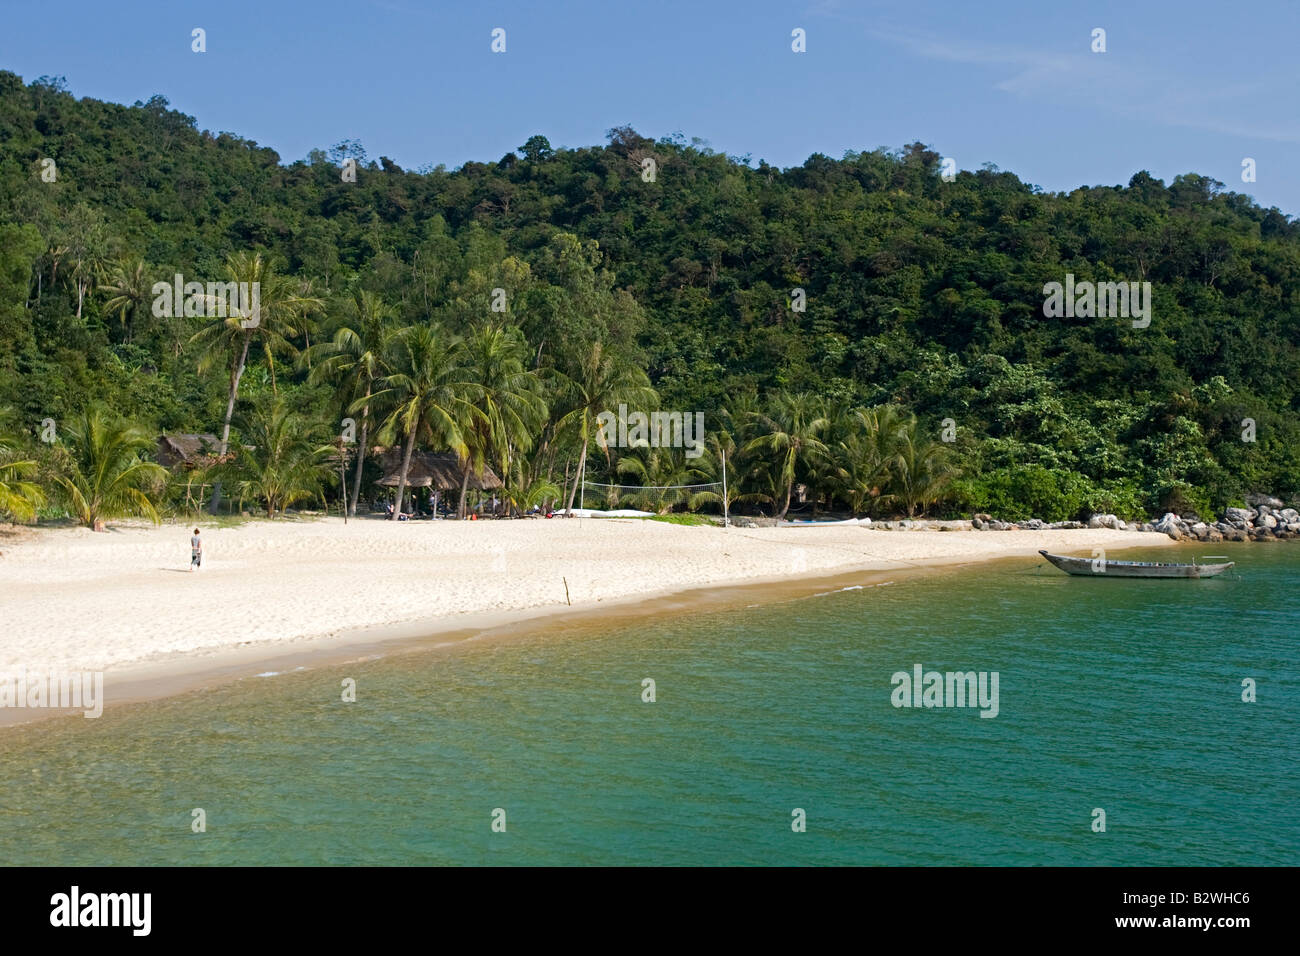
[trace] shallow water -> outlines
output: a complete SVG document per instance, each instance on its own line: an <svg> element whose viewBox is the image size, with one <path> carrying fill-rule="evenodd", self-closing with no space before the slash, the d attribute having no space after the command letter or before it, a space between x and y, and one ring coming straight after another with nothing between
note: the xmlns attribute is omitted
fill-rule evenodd
<svg viewBox="0 0 1300 956"><path fill-rule="evenodd" d="M1300 739L1299 546L1233 546L1240 575L1195 582L1072 578L1028 560L933 574L863 575L863 587L778 603L557 630L521 625L522 636L246 680L169 699L110 709L101 719L62 718L0 732L0 855L7 864L968 864L1275 865L1300 863L1300 793L1294 752ZM977 708L895 708L890 677L919 663L926 669L999 672L998 715L982 719ZM1242 703L1242 678L1258 681L1258 703ZM356 679L357 702L341 702L342 679ZM192 809L203 808L208 830L192 833ZM807 832L792 832L793 809L806 811ZM644 677L655 680L656 702L642 702ZM1106 810L1106 832L1092 831L1095 807ZM490 828L496 808L505 810L506 832ZM1165 548L1129 558L1175 560Z"/></svg>

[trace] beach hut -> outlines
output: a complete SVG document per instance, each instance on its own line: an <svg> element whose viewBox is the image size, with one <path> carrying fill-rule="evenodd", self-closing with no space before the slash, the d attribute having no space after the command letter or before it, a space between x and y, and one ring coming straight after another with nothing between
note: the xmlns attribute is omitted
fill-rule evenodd
<svg viewBox="0 0 1300 956"><path fill-rule="evenodd" d="M168 469L180 466L188 470L208 467L217 462L217 452L220 446L220 441L215 435L209 434L162 434L157 440L156 461Z"/></svg>
<svg viewBox="0 0 1300 956"><path fill-rule="evenodd" d="M464 471L457 456L451 453L417 452L413 452L407 478L408 487L431 487L437 491L459 491L464 479ZM383 449L375 449L379 456L383 475L377 483L385 487L398 487L402 460L402 448L396 447ZM471 471L467 486L469 490L479 491L500 489L504 484L491 468L485 466L480 476Z"/></svg>
<svg viewBox="0 0 1300 956"><path fill-rule="evenodd" d="M468 491L493 491L503 487L503 483L490 467L485 466L480 474L470 471L467 482L464 468L455 454L417 451L413 452L407 478L407 488L429 488L437 495L452 493L459 495L463 482ZM376 484L386 488L395 488L399 485L403 450L399 447L375 449L379 458L383 475Z"/></svg>

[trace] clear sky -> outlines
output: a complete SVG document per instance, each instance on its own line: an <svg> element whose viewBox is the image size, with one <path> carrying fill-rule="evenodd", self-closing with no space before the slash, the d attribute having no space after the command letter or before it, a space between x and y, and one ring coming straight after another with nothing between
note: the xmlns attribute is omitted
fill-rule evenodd
<svg viewBox="0 0 1300 956"><path fill-rule="evenodd" d="M600 144L608 127L629 124L652 138L677 133L706 140L715 150L787 167L809 156L923 141L968 170L990 162L1048 190L1124 183L1142 167L1168 182L1180 172L1202 172L1291 215L1300 214L1300 7L1296 0L1132 0L1101 2L939 0L771 2L568 0L445 3L416 0L226 0L220 3L185 0L0 0L0 67L24 76L65 75L73 94L130 104L159 92L204 128L236 133L273 148L288 162L345 139L360 139L372 160L384 154L406 168L498 159L538 132L560 147ZM205 29L207 53L191 52L191 29ZM1093 28L1106 30L1106 53L1091 52ZM506 30L506 53L491 52L491 32ZM1257 182L1242 182L1242 160L1256 160ZM790 50L795 27L806 31L806 53Z"/></svg>

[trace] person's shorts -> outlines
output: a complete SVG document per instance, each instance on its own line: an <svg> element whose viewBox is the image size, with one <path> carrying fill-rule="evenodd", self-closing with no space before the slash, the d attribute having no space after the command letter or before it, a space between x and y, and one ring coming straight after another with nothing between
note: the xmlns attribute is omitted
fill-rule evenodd
<svg viewBox="0 0 1300 956"><path fill-rule="evenodd" d="M192 551L192 558L191 562L192 566L196 566L201 565L201 561L202 553L199 551Z"/></svg>

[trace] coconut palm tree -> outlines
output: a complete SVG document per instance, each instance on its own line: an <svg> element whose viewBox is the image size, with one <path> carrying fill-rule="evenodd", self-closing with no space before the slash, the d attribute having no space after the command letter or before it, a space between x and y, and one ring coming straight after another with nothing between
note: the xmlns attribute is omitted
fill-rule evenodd
<svg viewBox="0 0 1300 956"><path fill-rule="evenodd" d="M138 516L160 522L154 499L164 486L167 476L165 468L142 457L155 445L144 430L123 421L96 405L88 405L76 420L64 429L65 447L57 478L70 509L80 522L96 531L103 530L105 521L115 517Z"/></svg>
<svg viewBox="0 0 1300 956"><path fill-rule="evenodd" d="M615 411L621 403L647 410L658 401L645 372L598 341L578 359L572 374L555 373L561 380L563 390L568 393L570 409L556 424L556 431L568 428L574 430L581 441L581 450L574 481L568 492L567 510L571 510L576 491L585 477L586 460L592 435L602 441L597 419L603 411ZM602 443L602 448L609 459L609 449Z"/></svg>
<svg viewBox="0 0 1300 956"><path fill-rule="evenodd" d="M100 290L110 296L103 307L108 313L116 312L123 327L125 343L132 343L137 314L148 314L147 304L152 300L152 286L146 274L146 266L143 259L138 258L131 262L120 261L111 267L106 284Z"/></svg>
<svg viewBox="0 0 1300 956"><path fill-rule="evenodd" d="M198 369L203 373L220 364L226 364L229 371L228 402L223 424L218 456L223 459L228 451L230 428L241 379L246 368L250 347L254 340L260 341L273 371L274 353L293 349L287 338L295 333L299 317L309 310L320 307L320 300L301 296L293 280L279 275L260 253L239 252L228 257L225 268L227 280L259 288L259 314L253 318L240 314L217 316L216 301L205 300L210 321L190 339L201 347ZM221 497L220 482L215 482L210 510L216 513Z"/></svg>
<svg viewBox="0 0 1300 956"><path fill-rule="evenodd" d="M390 348L389 371L378 383L383 387L374 393L373 400L390 402L393 408L379 430L379 440L387 442L399 437L404 444L393 521L400 518L412 454L417 441L425 437L435 445L451 449L463 462L470 456L464 433L483 415L473 404L479 393L466 371L462 341L437 325L421 325L404 328L395 334Z"/></svg>
<svg viewBox="0 0 1300 956"><path fill-rule="evenodd" d="M302 363L310 368L309 380L314 384L323 381L333 381L341 387L350 403L359 404L361 419L352 491L348 506L349 515L355 515L361 487L364 463L368 448L370 417L373 393L377 383L387 370L386 361L393 332L391 321L395 313L377 294L357 289L348 301L347 313L329 340L307 348L302 355Z"/></svg>
<svg viewBox="0 0 1300 956"><path fill-rule="evenodd" d="M467 338L465 353L469 375L477 388L476 406L482 414L472 424L465 436L470 454L463 475L458 513L464 518L466 493L471 470L481 474L484 464L490 464L504 477L510 473L515 456L531 449L534 437L546 420L547 404L542 393L542 382L537 373L525 367L530 352L518 329L482 324Z"/></svg>
<svg viewBox="0 0 1300 956"><path fill-rule="evenodd" d="M894 461L893 493L906 510L908 517L915 516L917 509L938 500L947 489L956 473L956 467L950 462L948 446L925 436L921 431L915 417L910 417L899 432Z"/></svg>
<svg viewBox="0 0 1300 956"><path fill-rule="evenodd" d="M35 460L21 459L6 460L0 457L0 515L6 515L12 520L28 521L35 517L37 511L45 502L44 494L38 485L28 479L35 475L38 465ZM0 436L0 455L8 456L16 447L17 441Z"/></svg>
<svg viewBox="0 0 1300 956"><path fill-rule="evenodd" d="M227 476L233 478L239 498L255 498L261 501L268 518L273 518L295 502L318 495L331 470L328 458L334 448L325 442L323 429L290 410L283 397L272 395L261 399L239 418L241 433L248 446L236 459L218 468Z"/></svg>
<svg viewBox="0 0 1300 956"><path fill-rule="evenodd" d="M687 458L683 448L641 446L620 457L616 469L619 474L635 479L635 483L644 486L628 496L628 503L639 509L653 510L658 514L667 514L674 506L684 503L688 510L694 511L704 503L721 497L689 487L669 487L706 484L711 480L702 459Z"/></svg>
<svg viewBox="0 0 1300 956"><path fill-rule="evenodd" d="M830 424L819 398L811 393L788 394L781 392L772 397L767 413L751 413L753 423L761 433L746 445L746 451L773 456L774 476L779 481L784 497L778 518L784 518L788 512L799 466L827 456L828 448L818 437Z"/></svg>
<svg viewBox="0 0 1300 956"><path fill-rule="evenodd" d="M528 511L546 501L560 496L561 489L543 476L527 477L525 471L525 461L523 457L516 457L513 461L512 471L502 475L503 483L502 498L510 509L520 511Z"/></svg>
<svg viewBox="0 0 1300 956"><path fill-rule="evenodd" d="M902 432L908 422L896 405L885 405L869 408L855 408L849 414L844 434L835 447L841 478L841 488L854 512L859 513L891 497L883 493L893 480Z"/></svg>

